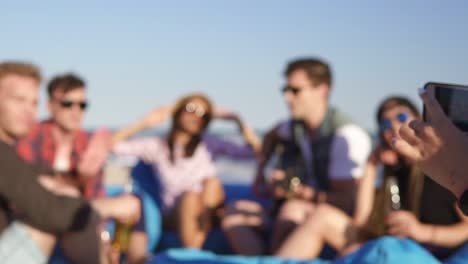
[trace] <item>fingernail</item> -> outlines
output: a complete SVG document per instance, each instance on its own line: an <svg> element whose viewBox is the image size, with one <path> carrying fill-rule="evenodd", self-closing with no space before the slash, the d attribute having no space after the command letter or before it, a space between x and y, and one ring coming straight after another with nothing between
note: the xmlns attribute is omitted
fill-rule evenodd
<svg viewBox="0 0 468 264"><path fill-rule="evenodd" d="M418 87L418 94L421 95L425 94L426 90L424 88L420 87L419 89Z"/></svg>

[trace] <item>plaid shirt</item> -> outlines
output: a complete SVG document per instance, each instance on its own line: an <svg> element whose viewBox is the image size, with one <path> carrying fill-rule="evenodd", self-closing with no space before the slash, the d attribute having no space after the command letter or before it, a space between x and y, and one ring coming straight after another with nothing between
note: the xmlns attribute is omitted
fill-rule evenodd
<svg viewBox="0 0 468 264"><path fill-rule="evenodd" d="M54 163L56 147L53 139L52 132L53 123L49 120L46 120L35 125L28 136L18 142L16 148L19 155L25 160L33 164L39 165L52 168ZM72 152L70 159L70 170L71 174L76 176L77 167L81 157L85 151L91 134L83 130L79 130L75 132ZM102 178L102 170L98 175L89 178L83 186L78 186L84 197L89 198L100 197L104 196L104 192Z"/></svg>

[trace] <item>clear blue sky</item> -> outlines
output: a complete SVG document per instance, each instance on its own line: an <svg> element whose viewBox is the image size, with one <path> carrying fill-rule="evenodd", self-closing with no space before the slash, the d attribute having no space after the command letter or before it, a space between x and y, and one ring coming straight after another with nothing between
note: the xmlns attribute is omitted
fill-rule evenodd
<svg viewBox="0 0 468 264"><path fill-rule="evenodd" d="M1 1L0 6L0 60L11 59L27 60L39 64L47 78L58 73L74 71L88 80L91 105L85 125L92 128L99 125L122 126L141 116L154 106L167 104L183 94L192 91L204 91L220 104L238 111L256 128L265 129L287 114L279 89L284 83L282 72L287 61L298 56L320 56L331 63L335 74L332 102L350 114L360 123L370 129L374 128L374 111L379 101L390 94L401 94L409 96L420 104L415 90L429 80L468 84L468 1L270 1L46 1ZM45 106L41 103L41 116L45 116Z"/></svg>

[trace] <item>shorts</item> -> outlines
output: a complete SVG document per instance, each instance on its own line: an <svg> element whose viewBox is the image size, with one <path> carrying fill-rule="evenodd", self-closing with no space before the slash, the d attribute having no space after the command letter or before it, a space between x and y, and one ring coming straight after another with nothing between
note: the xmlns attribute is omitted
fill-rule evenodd
<svg viewBox="0 0 468 264"><path fill-rule="evenodd" d="M48 257L44 254L36 243L28 233L24 225L20 222L14 221L0 234L0 259L2 264L18 264L16 263L28 264L47 263Z"/></svg>

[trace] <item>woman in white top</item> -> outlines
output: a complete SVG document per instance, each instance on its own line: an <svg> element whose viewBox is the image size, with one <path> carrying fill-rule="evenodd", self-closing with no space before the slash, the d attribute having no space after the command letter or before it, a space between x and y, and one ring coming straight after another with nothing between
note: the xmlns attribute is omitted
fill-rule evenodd
<svg viewBox="0 0 468 264"><path fill-rule="evenodd" d="M161 187L161 210L163 218L163 225L165 229L176 230L179 234L183 247L201 248L211 227L224 201L224 191L221 183L218 178L213 158L213 151L237 158L253 158L260 148L259 140L253 131L242 122L238 116L228 111L214 110L213 106L207 97L198 93L181 98L173 107L164 107L155 109L143 119L115 134L113 140L115 144L113 149L115 154L135 155L151 166L155 176L159 180ZM247 144L244 147L206 137L204 133L213 117L236 121ZM172 115L172 126L166 137L150 137L123 142L119 142L142 130L160 124Z"/></svg>

